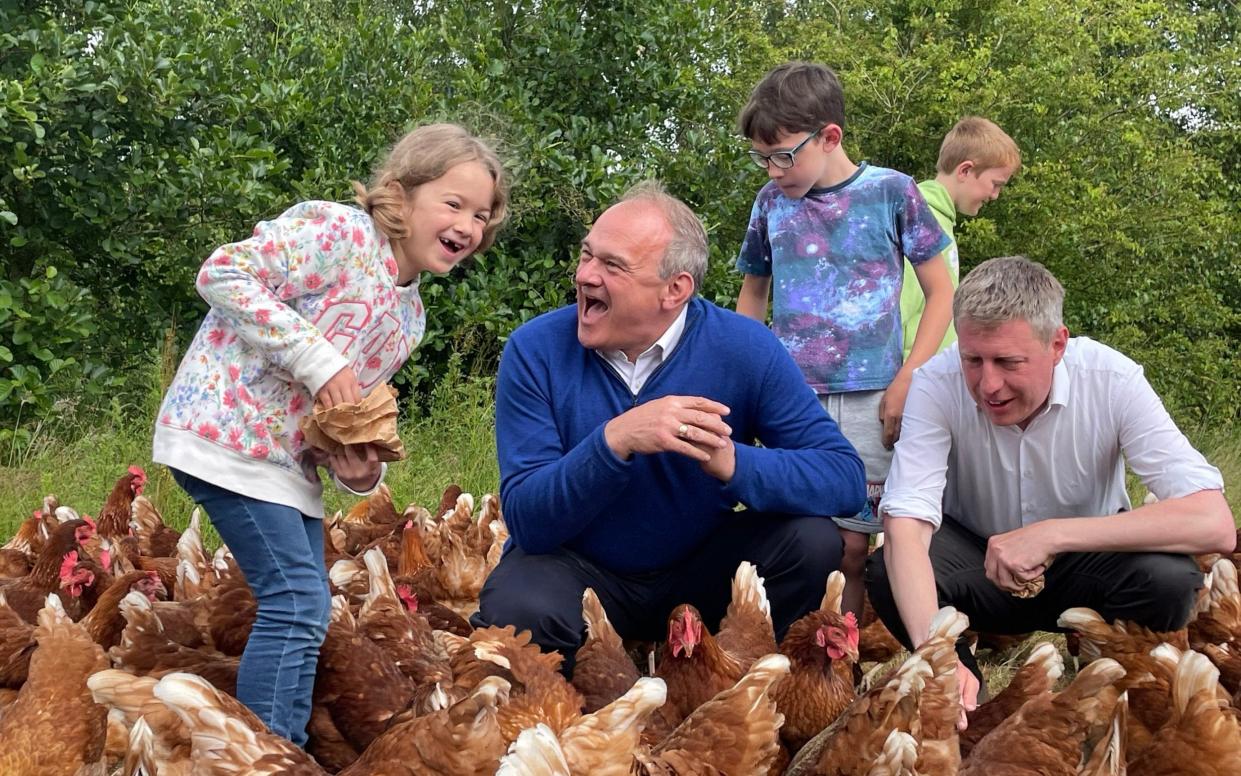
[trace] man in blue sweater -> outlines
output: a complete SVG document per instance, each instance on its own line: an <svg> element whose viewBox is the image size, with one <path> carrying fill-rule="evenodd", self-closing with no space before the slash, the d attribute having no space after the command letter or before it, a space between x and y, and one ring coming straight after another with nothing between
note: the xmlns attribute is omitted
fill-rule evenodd
<svg viewBox="0 0 1241 776"><path fill-rule="evenodd" d="M820 605L827 575L839 565L843 545L831 516L857 513L864 497L862 464L854 449L820 407L785 348L765 326L696 297L707 268L706 231L690 209L654 183L641 184L598 218L582 243L575 281L578 303L543 315L515 330L505 349L498 374L496 417L502 504L512 540L483 589L474 625L509 625L530 630L537 645L565 654L567 671L583 638L582 593L593 587L619 633L627 639L662 640L668 614L678 603L693 603L713 628L723 616L729 600L731 579L740 561L752 561L764 578L778 638L800 616Z"/></svg>

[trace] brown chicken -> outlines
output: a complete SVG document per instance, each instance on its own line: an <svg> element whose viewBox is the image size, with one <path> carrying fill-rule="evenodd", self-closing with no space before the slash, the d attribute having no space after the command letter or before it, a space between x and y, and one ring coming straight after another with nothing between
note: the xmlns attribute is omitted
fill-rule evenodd
<svg viewBox="0 0 1241 776"><path fill-rule="evenodd" d="M789 673L789 661L785 656L773 654L758 659L737 683L698 708L646 757L639 752L639 772L651 776L666 774L762 774L768 771L780 752L778 732L783 720L772 696L774 686Z"/></svg>
<svg viewBox="0 0 1241 776"><path fill-rule="evenodd" d="M345 737L336 726L327 707L314 702L307 725L308 740L305 748L326 771L336 773L354 763L361 754Z"/></svg>
<svg viewBox="0 0 1241 776"><path fill-rule="evenodd" d="M544 653L531 641L531 632L524 630L518 634L513 626L490 626L474 630L466 640L440 633L436 635L456 642L455 646L448 647L455 685L465 688L472 688L488 676L500 676L520 690L519 684L513 673L496 661L479 656L477 647L483 645L492 653L497 652L500 644L505 644L508 651L519 650L527 654L525 659L541 661L549 671L558 671L563 660L559 653Z"/></svg>
<svg viewBox="0 0 1241 776"><path fill-rule="evenodd" d="M106 709L95 704L86 686L87 676L109 666L102 648L94 643L81 625L73 622L65 613L57 595L47 595L45 607L38 614L35 636L38 646L31 657L28 678L17 697L0 718L0 773L17 774L102 773Z"/></svg>
<svg viewBox="0 0 1241 776"><path fill-rule="evenodd" d="M583 698L558 670L559 658L553 663L525 646L519 646L508 638L493 641L483 640L473 641L473 651L478 659L492 663L509 671L514 679L509 702L500 708L498 717L501 733L506 743L514 742L521 731L542 722L559 734L581 717Z"/></svg>
<svg viewBox="0 0 1241 776"><path fill-rule="evenodd" d="M790 675L776 688L775 697L777 706L786 719L780 733L782 740L794 753L815 735L830 725L856 697L853 681L853 671L859 657L859 627L852 613L840 614L845 577L838 570L828 577L825 594L819 609L804 616L791 625L779 649L791 662Z"/></svg>
<svg viewBox="0 0 1241 776"><path fill-rule="evenodd" d="M1126 776L1127 764L1128 696L1126 692L1122 692L1115 707L1111 721L1101 739L1094 743L1087 760L1078 768L1076 776Z"/></svg>
<svg viewBox="0 0 1241 776"><path fill-rule="evenodd" d="M72 550L62 560L60 572L59 593L64 608L72 619L79 621L95 606L103 592L112 582L112 577L100 563L85 553Z"/></svg>
<svg viewBox="0 0 1241 776"><path fill-rule="evenodd" d="M389 657L400 671L420 686L451 680L451 669L448 655L433 638L431 626L423 616L407 610L394 588L384 556L378 549L371 549L362 557L368 571L370 590L359 611L357 618L358 632L377 644Z"/></svg>
<svg viewBox="0 0 1241 776"><path fill-rule="evenodd" d="M880 754L891 730L908 731L919 743L920 771L926 773L953 773L958 755L955 723L960 709L955 684L956 657L955 641L968 625L968 618L951 607L943 607L932 621L929 638L893 673L847 707L833 724L810 740L797 755L787 773L799 776L806 774L865 774Z"/></svg>
<svg viewBox="0 0 1241 776"><path fill-rule="evenodd" d="M580 717L559 735L559 740L571 773L594 776L629 776L634 765L634 752L640 741L641 732L648 718L666 700L666 685L657 678L640 678L622 695L597 711Z"/></svg>
<svg viewBox="0 0 1241 776"><path fill-rule="evenodd" d="M119 643L108 650L114 666L138 675L147 675L158 678L173 672L189 672L203 677L220 690L235 695L239 659L208 649L195 649L178 644L167 637L151 603L144 594L131 590L121 601L119 606L126 621Z"/></svg>
<svg viewBox="0 0 1241 776"><path fill-rule="evenodd" d="M609 621L602 605L594 591L589 587L583 592L582 610L587 632L586 639L577 652L572 682L584 698L584 710L589 713L602 708L629 691L639 677L639 672L624 647L622 640Z"/></svg>
<svg viewBox="0 0 1241 776"><path fill-rule="evenodd" d="M0 579L14 579L23 577L29 574L33 566L31 555L23 550L4 548L0 550Z"/></svg>
<svg viewBox="0 0 1241 776"><path fill-rule="evenodd" d="M217 571L217 581L200 601L195 618L199 630L206 634L214 648L226 655L240 657L247 643L250 631L257 615L257 601L235 561L230 556L225 560L213 560L213 566Z"/></svg>
<svg viewBox="0 0 1241 776"><path fill-rule="evenodd" d="M1115 707L1122 695L1115 685L1124 677L1125 669L1114 660L1102 658L1087 665L1062 692L1033 698L976 744L960 771L961 776L1033 776L1037 774L1074 774L1088 755L1094 742L1101 740L1111 724Z"/></svg>
<svg viewBox="0 0 1241 776"><path fill-rule="evenodd" d="M5 688L18 689L26 682L31 654L37 646L34 636L35 626L23 619L7 605L2 591L0 591L0 687Z"/></svg>
<svg viewBox="0 0 1241 776"><path fill-rule="evenodd" d="M133 500L131 508L131 516L137 538L140 554L150 557L175 557L181 533L166 525L159 511L147 497L138 494Z"/></svg>
<svg viewBox="0 0 1241 776"><path fill-rule="evenodd" d="M358 554L375 541L393 533L401 523L401 516L395 509L390 490L386 484L381 484L375 492L358 503L333 527L343 531L345 537L344 552L351 555Z"/></svg>
<svg viewBox="0 0 1241 776"><path fill-rule="evenodd" d="M778 652L772 619L763 579L751 563L743 561L739 566L732 581L730 603L720 626L716 639L720 647L738 659L744 672L759 657Z"/></svg>
<svg viewBox="0 0 1241 776"><path fill-rule="evenodd" d="M32 515L21 523L12 537L3 545L3 549L14 551L31 556L37 555L45 542L50 535L54 526L48 524L43 514L36 509Z"/></svg>
<svg viewBox="0 0 1241 776"><path fill-rule="evenodd" d="M915 768L920 772L930 774L953 774L958 770L961 759L957 725L961 712L960 698L957 677L958 658L956 651L957 640L968 626L968 617L950 607L941 609L931 623L929 637L914 651L927 661L933 670L919 698L919 755Z"/></svg>
<svg viewBox="0 0 1241 776"><path fill-rule="evenodd" d="M118 479L96 519L96 526L99 536L116 539L129 535L131 531L130 524L134 499L142 493L147 480L145 472L139 466L130 466L126 474ZM90 547L92 554L96 553L95 547Z"/></svg>
<svg viewBox="0 0 1241 776"><path fill-rule="evenodd" d="M192 771L190 733L178 715L155 696L154 691L160 680L147 676L138 676L121 670L109 669L94 673L86 683L96 701L110 710L109 721L116 720L126 732L128 742L142 748L142 760L155 768L146 771L161 776L188 776ZM222 710L235 720L256 733L265 732L265 726L251 711L231 696L220 694L218 698ZM134 728L145 719L146 731L136 736L139 740L135 742ZM175 677L186 674L170 674Z"/></svg>
<svg viewBox="0 0 1241 776"><path fill-rule="evenodd" d="M102 594L92 609L81 621L91 636L104 650L108 650L120 641L126 622L120 610L120 602L132 589L147 597L148 601L153 602L168 593L156 573L145 571L132 571L125 575L115 579Z"/></svg>
<svg viewBox="0 0 1241 776"><path fill-rule="evenodd" d="M1220 672L1220 683L1228 692L1235 693L1241 692L1241 646L1234 641L1234 645L1223 645L1205 644L1203 650L1204 652Z"/></svg>
<svg viewBox="0 0 1241 776"><path fill-rule="evenodd" d="M1131 760L1136 759L1146 747L1154 733L1167 723L1171 715L1172 678L1176 657L1171 658L1172 667L1158 656L1160 650L1174 649L1177 654L1187 648L1187 636L1184 630L1168 633L1156 633L1131 623L1119 621L1109 625L1092 609L1080 607L1066 610L1057 621L1063 627L1070 627L1078 636L1080 654L1089 661L1101 655L1114 659L1126 669L1126 675L1118 684L1118 689L1128 693L1127 735L1126 747Z"/></svg>
<svg viewBox="0 0 1241 776"><path fill-rule="evenodd" d="M173 673L161 679L154 689L154 695L178 716L190 732L195 773L204 776L230 774L251 774L255 776L319 776L325 773L308 754L285 738L266 731L257 731L235 714L236 705L201 677L184 673Z"/></svg>
<svg viewBox="0 0 1241 776"><path fill-rule="evenodd" d="M1014 674L1007 687L997 695L968 714L968 728L959 734L961 755L966 758L978 741L1024 705L1027 701L1050 693L1064 672L1063 659L1054 644L1044 642L1035 647L1021 668Z"/></svg>
<svg viewBox="0 0 1241 776"><path fill-rule="evenodd" d="M361 752L387 728L394 716L407 707L416 689L415 684L399 670L390 657L377 645L361 634L344 598L336 595L332 601L331 620L326 638L321 648L314 691L314 702L327 709L335 726L352 747Z"/></svg>
<svg viewBox="0 0 1241 776"><path fill-rule="evenodd" d="M1225 709L1219 701L1218 672L1206 657L1196 652L1186 652L1181 658L1174 678L1172 715L1168 724L1156 732L1141 756L1130 760L1128 773L1132 776L1149 776L1173 774L1194 774L1198 776L1233 776L1241 772L1241 730L1236 715Z"/></svg>
<svg viewBox="0 0 1241 776"><path fill-rule="evenodd" d="M1241 590L1238 586L1238 571L1230 559L1222 558L1213 564L1209 577L1210 581L1204 609L1187 627L1190 646L1199 651L1207 644L1241 644Z"/></svg>
<svg viewBox="0 0 1241 776"><path fill-rule="evenodd" d="M82 544L93 536L94 530L84 521L79 519L67 522L58 526L44 545L30 574L0 586L10 607L27 622L34 623L38 613L45 606L47 594L60 591L62 566L67 555L80 549Z"/></svg>
<svg viewBox="0 0 1241 776"><path fill-rule="evenodd" d="M734 685L744 673L741 661L720 647L718 643L703 622L698 610L690 604L681 604L673 609L668 621L668 636L662 648L655 675L667 682L667 701L655 714L647 731L647 741L657 743L702 704Z"/></svg>
<svg viewBox="0 0 1241 776"><path fill-rule="evenodd" d="M919 732L918 705L920 695L933 670L930 665L921 655L910 655L894 672L855 700L830 726L813 737L795 756L786 772L787 776L823 776L841 774L852 776L864 774L882 750L883 745L891 731L900 730L915 734Z"/></svg>
<svg viewBox="0 0 1241 776"><path fill-rule="evenodd" d="M479 684L468 697L447 709L396 724L374 741L354 764L341 772L341 776L434 776L438 775L487 776L496 773L499 758L504 753L506 744L501 735L497 718L509 691L508 683L497 677L489 677Z"/></svg>

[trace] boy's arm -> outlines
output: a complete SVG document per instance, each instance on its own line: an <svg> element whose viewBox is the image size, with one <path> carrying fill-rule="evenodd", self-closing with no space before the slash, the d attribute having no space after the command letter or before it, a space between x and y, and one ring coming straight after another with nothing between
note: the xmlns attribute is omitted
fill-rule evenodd
<svg viewBox="0 0 1241 776"><path fill-rule="evenodd" d="M914 270L926 300L925 308L916 333L910 354L885 392L880 403L879 418L883 425L883 444L891 450L900 434L900 423L913 372L935 354L945 335L952 316L952 299L954 290L943 253L914 266Z"/></svg>
<svg viewBox="0 0 1241 776"><path fill-rule="evenodd" d="M737 303L736 311L740 314L754 319L762 323L766 323L767 307L771 285L771 275L764 276L749 274L745 274Z"/></svg>

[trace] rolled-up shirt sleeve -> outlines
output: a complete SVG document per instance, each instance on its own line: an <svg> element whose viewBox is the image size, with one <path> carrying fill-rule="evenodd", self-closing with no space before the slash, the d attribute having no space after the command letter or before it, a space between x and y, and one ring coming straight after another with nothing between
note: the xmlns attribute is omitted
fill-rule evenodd
<svg viewBox="0 0 1241 776"><path fill-rule="evenodd" d="M905 406L900 437L896 445L880 506L880 517L905 517L926 521L938 529L943 517L943 501L952 436L946 414L944 397L936 396L936 385L922 374L915 372Z"/></svg>
<svg viewBox="0 0 1241 776"><path fill-rule="evenodd" d="M1118 396L1110 405L1119 415L1117 422L1120 444L1129 466L1155 496L1162 500L1182 497L1206 490L1223 490L1222 476L1189 441L1176 425L1145 377L1142 369L1138 366L1117 390Z"/></svg>

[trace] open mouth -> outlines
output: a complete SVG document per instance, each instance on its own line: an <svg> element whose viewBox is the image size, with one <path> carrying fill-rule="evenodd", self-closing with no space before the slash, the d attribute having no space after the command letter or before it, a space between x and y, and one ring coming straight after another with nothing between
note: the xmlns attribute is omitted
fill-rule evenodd
<svg viewBox="0 0 1241 776"><path fill-rule="evenodd" d="M580 307L580 318L583 323L592 323L598 320L606 313L609 308L607 304L601 300L589 297L582 297Z"/></svg>
<svg viewBox="0 0 1241 776"><path fill-rule="evenodd" d="M440 237L439 240L441 244L451 253L458 253L465 247L464 244L445 238Z"/></svg>
<svg viewBox="0 0 1241 776"><path fill-rule="evenodd" d="M1013 401L1011 398L1004 400L985 400L985 405L992 410L1000 410L1008 406Z"/></svg>

